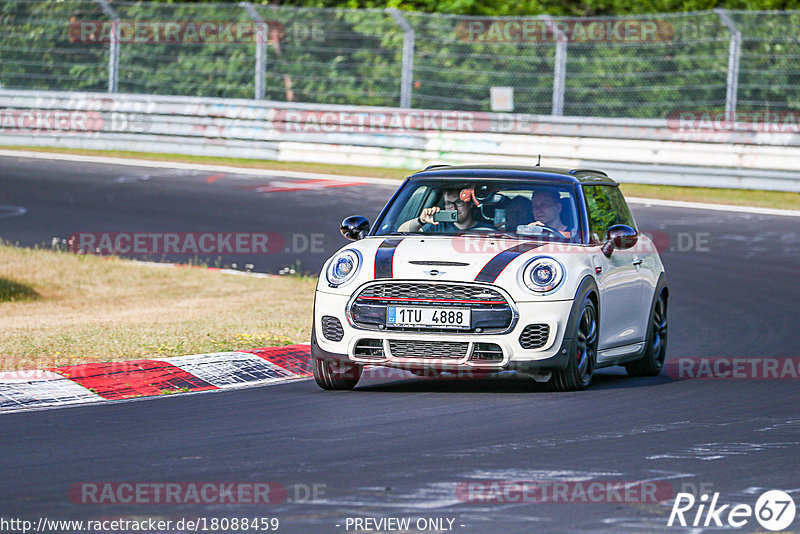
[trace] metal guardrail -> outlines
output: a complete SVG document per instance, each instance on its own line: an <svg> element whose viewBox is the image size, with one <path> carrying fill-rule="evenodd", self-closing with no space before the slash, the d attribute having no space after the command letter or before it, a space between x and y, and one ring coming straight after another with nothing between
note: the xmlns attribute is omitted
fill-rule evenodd
<svg viewBox="0 0 800 534"><path fill-rule="evenodd" d="M598 167L622 182L800 191L800 175L796 163L800 157L800 135L791 133L767 134L742 124L722 131L686 131L664 119L609 119L345 106L174 96L0 90L0 145L31 146L123 150L394 167L414 169L435 163L476 163L535 164L540 153L546 166Z"/></svg>

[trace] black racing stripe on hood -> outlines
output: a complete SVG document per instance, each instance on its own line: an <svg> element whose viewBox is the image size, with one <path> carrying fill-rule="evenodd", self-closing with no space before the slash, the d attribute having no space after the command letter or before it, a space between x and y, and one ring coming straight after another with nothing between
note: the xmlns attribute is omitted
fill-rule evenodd
<svg viewBox="0 0 800 534"><path fill-rule="evenodd" d="M482 282L493 283L504 269L510 263L520 255L531 250L541 247L542 243L522 243L501 252L495 256L484 266L475 279L476 282Z"/></svg>
<svg viewBox="0 0 800 534"><path fill-rule="evenodd" d="M402 240L402 238L386 238L380 245L376 252L374 268L374 278L393 278L393 258L396 248Z"/></svg>

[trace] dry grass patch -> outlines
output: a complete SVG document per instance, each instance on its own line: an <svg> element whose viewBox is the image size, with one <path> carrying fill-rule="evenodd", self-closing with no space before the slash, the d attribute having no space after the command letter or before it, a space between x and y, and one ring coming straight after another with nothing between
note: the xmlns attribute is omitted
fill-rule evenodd
<svg viewBox="0 0 800 534"><path fill-rule="evenodd" d="M123 259L78 255L65 252L25 249L0 244L0 366L0 370L39 369L44 367L91 362L164 357L198 353L246 349L309 341L315 279L307 277L278 277L262 278L229 275L200 268L164 268L144 266ZM2 298L21 292L27 295L23 298ZM24 288L8 292L7 287Z"/></svg>
<svg viewBox="0 0 800 534"><path fill-rule="evenodd" d="M307 162L289 162L285 161L211 156L201 156L176 154L110 150L76 149L56 147L16 146L0 146L2 150L12 150L96 156L146 160L206 164L215 164L249 168L330 174L337 175L397 179L403 179L413 173L413 170L398 168L370 167L365 166L321 163Z"/></svg>
<svg viewBox="0 0 800 534"><path fill-rule="evenodd" d="M627 183L620 186L624 194L629 197L642 197L659 199L734 205L751 206L781 209L800 210L800 193L790 192L739 189L728 189L697 187L687 187L656 185L632 184Z"/></svg>

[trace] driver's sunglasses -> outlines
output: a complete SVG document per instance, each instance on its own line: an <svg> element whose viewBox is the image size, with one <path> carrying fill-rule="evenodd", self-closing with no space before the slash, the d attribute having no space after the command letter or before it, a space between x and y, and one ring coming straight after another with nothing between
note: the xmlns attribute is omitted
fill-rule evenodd
<svg viewBox="0 0 800 534"><path fill-rule="evenodd" d="M445 201L444 204L445 208L448 209L454 209L463 207L467 205L467 203L461 200L457 200L453 202Z"/></svg>

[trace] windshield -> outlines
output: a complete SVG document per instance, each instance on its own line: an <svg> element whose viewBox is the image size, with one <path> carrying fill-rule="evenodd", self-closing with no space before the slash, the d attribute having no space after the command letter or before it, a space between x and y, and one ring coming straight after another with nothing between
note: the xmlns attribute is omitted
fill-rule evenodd
<svg viewBox="0 0 800 534"><path fill-rule="evenodd" d="M518 180L466 181L454 179L443 180L410 180L395 197L375 233L381 235L399 233L410 234L455 235L482 233L489 235L506 234L512 237L534 238L538 240L579 242L580 236L574 189L571 185L559 185L541 182L526 182Z"/></svg>

